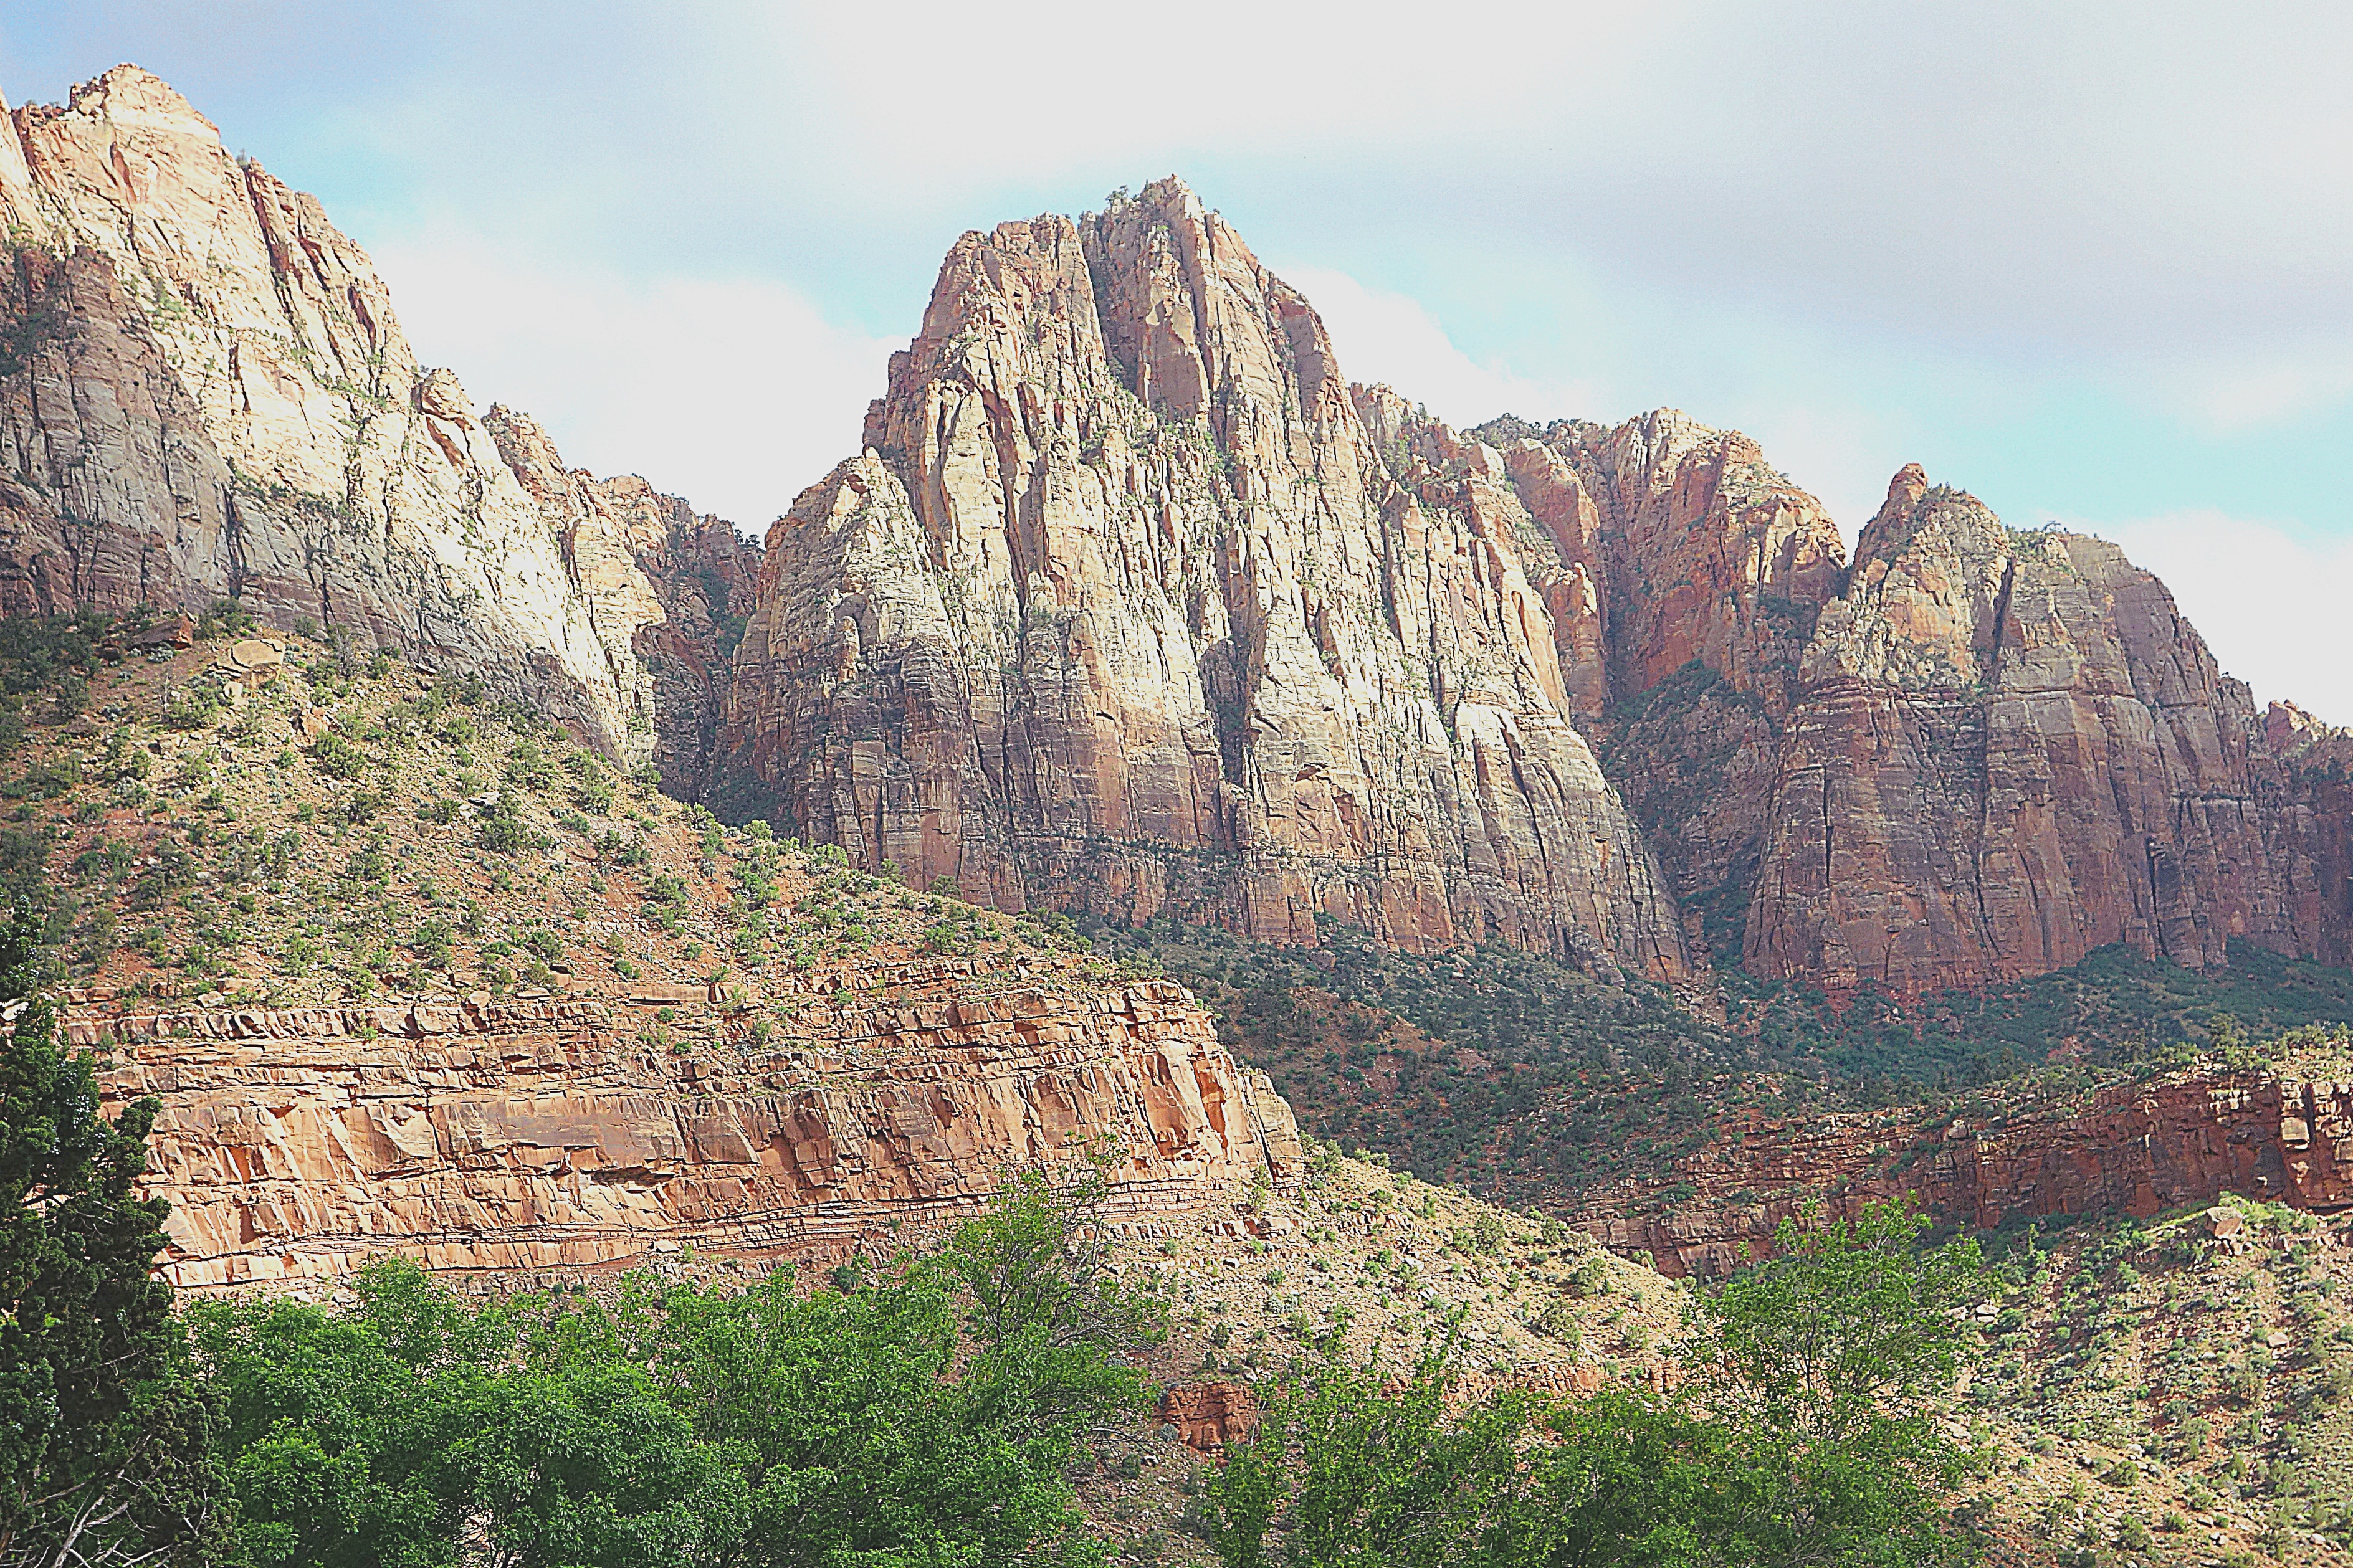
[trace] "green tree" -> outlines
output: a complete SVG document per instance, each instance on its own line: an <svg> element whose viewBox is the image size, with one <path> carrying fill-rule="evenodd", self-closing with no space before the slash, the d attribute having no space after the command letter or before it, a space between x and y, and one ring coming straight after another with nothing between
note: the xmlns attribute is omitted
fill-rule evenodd
<svg viewBox="0 0 2353 1568"><path fill-rule="evenodd" d="M14 1026L0 1045L0 1565L204 1562L223 1539L212 1445L215 1408L191 1379L168 1285L151 1271L164 1245L165 1203L135 1195L158 1101L142 1099L111 1121L101 1115L96 1061L61 1046L50 1004L40 994L39 917L19 904L0 941L0 995Z"/></svg>
<svg viewBox="0 0 2353 1568"><path fill-rule="evenodd" d="M653 1376L617 1356L532 1356L530 1346L548 1339L543 1302L466 1307L405 1260L374 1265L356 1279L357 1305L341 1313L284 1299L200 1303L191 1314L198 1344L226 1398L243 1552L258 1568L427 1568L480 1555L502 1568L626 1568L709 1561L742 1525L742 1491L730 1450L698 1443L689 1419L664 1398Z"/></svg>
<svg viewBox="0 0 2353 1568"><path fill-rule="evenodd" d="M1603 1564L1694 1568L1749 1564L1929 1565L1968 1561L1975 1549L1966 1537L1942 1529L1939 1494L1960 1479L1962 1456L1931 1415L1934 1399L1949 1387L1959 1346L1959 1312L1983 1288L1974 1243L1922 1248L1923 1219L1889 1204L1869 1207L1857 1221L1785 1223L1773 1258L1738 1274L1699 1304L1690 1360L1715 1372L1664 1397L1612 1388L1575 1402L1551 1402L1512 1390L1464 1405L1453 1394L1444 1350L1397 1382L1378 1371L1327 1365L1274 1396L1261 1428L1210 1483L1209 1537L1227 1568L1599 1568Z"/></svg>
<svg viewBox="0 0 2353 1568"><path fill-rule="evenodd" d="M1213 1544L1229 1568L1257 1568L1271 1560L1293 1568L1373 1568L1393 1564L1421 1568L1463 1561L1478 1534L1488 1495L1512 1468L1538 1406L1529 1395L1510 1392L1458 1416L1448 1415L1449 1379L1442 1352L1425 1360L1400 1386L1389 1387L1377 1366L1358 1369L1328 1363L1303 1384L1282 1391L1271 1405L1256 1440L1236 1452L1211 1483ZM1282 1532L1274 1554L1269 1557L1267 1535L1279 1521Z"/></svg>
<svg viewBox="0 0 2353 1568"><path fill-rule="evenodd" d="M1074 1226L1101 1191L1018 1180L943 1253L837 1270L836 1288L810 1292L788 1268L750 1283L628 1281L612 1306L557 1294L469 1306L407 1263L382 1263L358 1277L356 1304L337 1310L278 1299L204 1302L191 1312L197 1348L225 1401L244 1553L259 1568L430 1568L480 1556L504 1568L650 1568L654 1563L759 1568L934 1568L986 1563L1095 1565L1103 1552L1075 1508L1068 1470L1087 1424L1140 1399L1143 1379L1109 1350L1152 1332L1157 1319L1095 1266Z"/></svg>
<svg viewBox="0 0 2353 1568"><path fill-rule="evenodd" d="M1101 1212L1110 1188L1104 1171L1092 1165L1061 1181L1039 1169L1007 1173L989 1213L958 1229L944 1254L945 1268L965 1293L967 1329L982 1351L978 1371L1002 1399L1020 1405L1022 1418L1053 1427L1136 1406L1145 1393L1145 1379L1134 1363L1166 1335L1166 1305L1156 1294L1124 1283L1109 1270L1110 1245Z"/></svg>
<svg viewBox="0 0 2353 1568"><path fill-rule="evenodd" d="M1934 1402L1952 1385L1960 1349L1963 1310L1983 1298L1987 1285L1979 1248L1968 1239L1925 1248L1926 1217L1894 1201L1869 1204L1855 1220L1823 1220L1815 1209L1780 1223L1773 1256L1734 1275L1700 1304L1703 1346L1722 1375L1714 1381L1724 1414L1744 1429L1755 1460L1778 1480L1766 1505L1778 1561L1911 1564L1947 1561L1960 1548L1938 1528L1937 1495L1959 1482L1967 1458L1934 1415Z"/></svg>

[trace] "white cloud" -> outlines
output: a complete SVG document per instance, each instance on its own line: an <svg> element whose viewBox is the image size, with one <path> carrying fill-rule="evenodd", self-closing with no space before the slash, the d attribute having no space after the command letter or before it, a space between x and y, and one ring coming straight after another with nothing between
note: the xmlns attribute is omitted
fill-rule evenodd
<svg viewBox="0 0 2353 1568"><path fill-rule="evenodd" d="M2353 603L2353 541L2308 539L2268 522L2200 509L2114 524L2072 524L2119 543L2136 563L2158 574L2228 671L2251 683L2260 701L2292 700L2331 723L2353 723L2353 660L2345 656L2346 607Z"/></svg>
<svg viewBox="0 0 2353 1568"><path fill-rule="evenodd" d="M1273 269L1307 297L1325 323L1344 374L1357 384L1385 383L1459 429L1508 412L1539 423L1569 416L1600 417L1609 402L1588 382L1527 377L1493 363L1480 363L1455 345L1438 319L1411 297L1368 288L1341 270L1310 266L1276 266Z"/></svg>
<svg viewBox="0 0 2353 1568"><path fill-rule="evenodd" d="M744 71L791 71L797 81L783 110L853 129L860 175L946 186L1002 179L1008 160L1033 173L1222 150L1364 155L1373 149L1479 148L1559 103L1564 69L1586 70L1579 102L1604 96L1628 52L1653 48L1662 16L1604 0L1458 0L1440 25L1405 0L1370 0L1345 13L1301 0L1197 0L1178 25L1155 7L1103 5L1097 0L1007 0L986 7L917 0L912 5L725 6L705 20Z"/></svg>
<svg viewBox="0 0 2353 1568"><path fill-rule="evenodd" d="M805 488L857 450L866 403L884 389L888 353L900 345L836 327L798 290L772 279L625 279L608 272L502 255L477 239L445 237L427 243L379 247L375 257L420 361L454 369L478 404L502 402L539 419L570 465L606 474L633 472L756 535Z"/></svg>
<svg viewBox="0 0 2353 1568"><path fill-rule="evenodd" d="M2179 400L2205 430L2226 434L2295 419L2341 401L2353 391L2353 354L2337 363L2300 355L2270 363L2211 371L2202 376L2186 379L2186 391Z"/></svg>

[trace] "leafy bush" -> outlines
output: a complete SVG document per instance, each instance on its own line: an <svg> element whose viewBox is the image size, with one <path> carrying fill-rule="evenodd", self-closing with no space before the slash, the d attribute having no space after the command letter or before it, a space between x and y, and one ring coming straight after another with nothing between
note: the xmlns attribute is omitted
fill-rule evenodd
<svg viewBox="0 0 2353 1568"><path fill-rule="evenodd" d="M307 748L308 753L320 771L334 778L344 781L353 781L363 776L367 767L367 759L363 752L337 731L326 730L317 736Z"/></svg>
<svg viewBox="0 0 2353 1568"><path fill-rule="evenodd" d="M1259 1432L1210 1480L1200 1528L1227 1568L1366 1562L1449 1563L1934 1563L1972 1561L1979 1551L1970 1535L1945 1529L1936 1499L1962 1475L1962 1456L1933 1411L1951 1384L1961 1331L1955 1311L1983 1289L1974 1245L1919 1250L1924 1221L1876 1205L1857 1223L1783 1226L1780 1253L1700 1302L1698 1362L1712 1372L1662 1395L1615 1388L1569 1402L1507 1387L1472 1405L1459 1402L1447 1351L1425 1358L1402 1385L1387 1370L1326 1362L1279 1387Z"/></svg>
<svg viewBox="0 0 2353 1568"><path fill-rule="evenodd" d="M356 1304L332 1310L278 1298L205 1302L190 1317L226 1407L227 1479L238 1504L240 1547L256 1563L438 1563L470 1531L513 1568L731 1562L748 1564L1100 1562L1065 1478L1082 1431L1139 1403L1141 1379L1113 1358L1138 1323L1126 1293L1090 1264L1074 1223L1085 1212L1051 1184L1018 1182L940 1254L843 1266L829 1289L806 1293L788 1267L748 1286L628 1281L616 1306L558 1294L475 1306L458 1300L406 1261L375 1265L358 1279Z"/></svg>

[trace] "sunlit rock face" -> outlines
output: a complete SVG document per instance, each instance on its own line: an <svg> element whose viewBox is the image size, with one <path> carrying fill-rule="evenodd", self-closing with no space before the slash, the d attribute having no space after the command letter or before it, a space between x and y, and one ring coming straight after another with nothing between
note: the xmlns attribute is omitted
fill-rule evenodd
<svg viewBox="0 0 2353 1568"><path fill-rule="evenodd" d="M159 79L125 65L75 90L69 103L0 113L0 219L10 237L0 301L10 328L0 374L0 612L189 606L232 595L280 626L303 617L430 666L477 672L512 697L543 706L609 752L636 761L706 743L712 719L708 680L678 670L712 664L710 584L750 580L731 531L633 480L601 482L566 472L524 418L496 408L481 419L453 374L419 367L366 255L332 226L317 203L227 152L215 128ZM687 557L716 567L709 575L664 572Z"/></svg>
<svg viewBox="0 0 2353 1568"><path fill-rule="evenodd" d="M1043 217L964 237L945 261L923 327L868 416L865 449L804 495L770 533L756 611L739 651L716 766L723 808L772 813L872 864L888 861L1002 905L1061 904L1140 920L1166 910L1275 940L1311 940L1320 912L1415 946L1499 938L1636 973L1674 977L1688 963L1681 926L1644 843L1573 720L1593 700L1594 596L1514 500L1494 453L1473 485L1436 484L1400 399L1345 384L1317 315L1182 184L1166 180L1086 218Z"/></svg>
<svg viewBox="0 0 2353 1568"><path fill-rule="evenodd" d="M801 495L760 548L640 480L573 471L526 415L476 405L451 372L418 366L369 261L308 198L226 152L214 127L153 76L121 66L53 105L0 113L0 612L198 607L229 595L280 626L309 617L367 649L476 675L620 759L655 763L672 794L779 826L1004 907L1058 906L1135 920L1167 911L1277 941L1312 941L1322 916L1416 947L1502 939L1608 971L1673 980L1721 962L1846 993L1872 984L1901 994L2047 972L2116 941L2194 966L2222 962L2233 940L2346 963L2353 923L2341 743L2300 716L2261 720L2156 581L2097 540L2008 529L1978 501L1905 468L1848 559L1831 519L1748 439L1664 409L1614 426L1504 420L1457 433L1391 389L1348 384L1314 310L1174 179L1076 220L1047 216L965 236L947 257L919 334L891 363L860 452Z"/></svg>
<svg viewBox="0 0 2353 1568"><path fill-rule="evenodd" d="M663 1251L832 1260L969 1216L1008 1169L1100 1160L1111 1181L1105 1224L1147 1224L1231 1205L1254 1182L1290 1186L1304 1171L1297 1127L1264 1075L1238 1067L1187 993L1167 982L1102 989L1055 977L1012 988L968 961L945 960L860 971L799 1013L793 1041L734 1037L707 1058L649 1051L641 1034L659 1007L700 1005L703 987L635 987L629 996L69 1017L69 1038L118 1049L110 1098L160 1098L146 1189L173 1204L165 1272L184 1289L271 1281L332 1285L373 1258L397 1253L438 1269L509 1274L635 1266Z"/></svg>

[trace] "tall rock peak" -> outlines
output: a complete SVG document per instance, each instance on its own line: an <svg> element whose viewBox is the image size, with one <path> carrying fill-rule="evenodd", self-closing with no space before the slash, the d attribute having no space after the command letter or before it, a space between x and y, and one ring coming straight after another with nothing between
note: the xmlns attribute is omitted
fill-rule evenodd
<svg viewBox="0 0 2353 1568"><path fill-rule="evenodd" d="M1566 567L1514 496L1493 451L1475 476L1385 456L1313 310L1182 184L1166 179L1080 219L1044 216L963 236L947 257L922 326L867 420L867 451L802 498L771 537L759 607L739 653L722 755L723 805L776 812L799 829L1002 903L1071 902L1134 918L1166 909L1283 940L1314 940L1317 915L1345 919L1417 945L1497 936L1642 973L1676 975L1687 963L1679 926L1644 847L1580 734L1544 579Z"/></svg>

